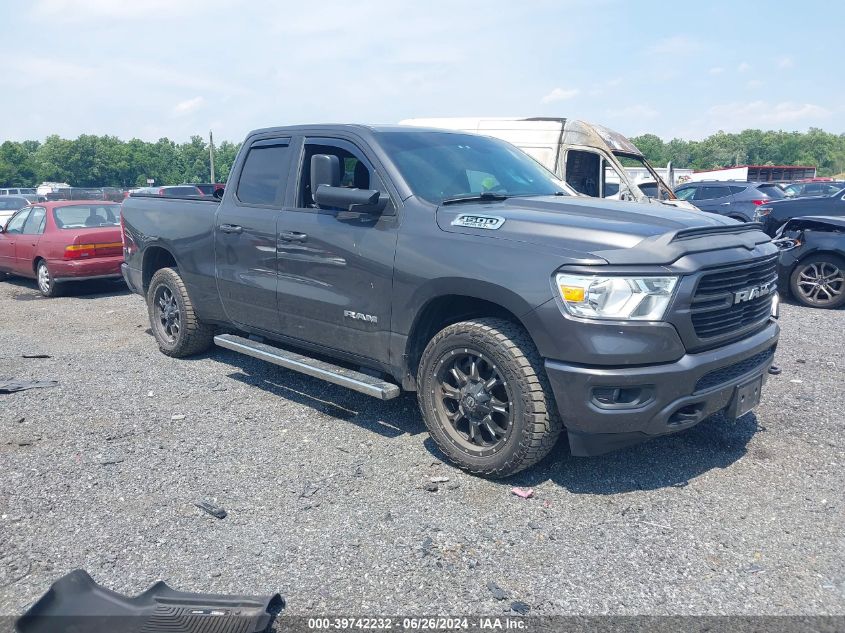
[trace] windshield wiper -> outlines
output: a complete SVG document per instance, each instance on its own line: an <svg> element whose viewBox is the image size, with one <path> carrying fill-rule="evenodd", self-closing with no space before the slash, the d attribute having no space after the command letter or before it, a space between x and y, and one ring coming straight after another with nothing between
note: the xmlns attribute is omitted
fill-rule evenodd
<svg viewBox="0 0 845 633"><path fill-rule="evenodd" d="M453 204L471 201L496 201L508 199L508 196L501 193L487 192L483 192L479 194L464 195L445 199L440 203L444 205Z"/></svg>

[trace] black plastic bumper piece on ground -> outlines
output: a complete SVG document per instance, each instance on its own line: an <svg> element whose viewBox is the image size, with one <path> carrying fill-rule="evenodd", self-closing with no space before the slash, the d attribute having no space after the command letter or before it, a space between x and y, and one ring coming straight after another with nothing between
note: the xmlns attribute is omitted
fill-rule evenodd
<svg viewBox="0 0 845 633"><path fill-rule="evenodd" d="M160 581L138 596L129 598L100 586L83 570L75 570L56 581L51 587L16 623L18 633L158 633L262 633L269 630L276 616L284 607L284 601L278 593L267 597L202 594L176 591Z"/></svg>

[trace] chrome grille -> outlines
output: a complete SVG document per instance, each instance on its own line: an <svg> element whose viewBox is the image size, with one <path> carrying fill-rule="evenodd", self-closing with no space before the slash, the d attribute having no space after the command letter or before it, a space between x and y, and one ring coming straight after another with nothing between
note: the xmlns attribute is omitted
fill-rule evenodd
<svg viewBox="0 0 845 633"><path fill-rule="evenodd" d="M771 313L772 298L770 293L745 301L734 303L734 293L750 288L777 283L777 254L746 264L720 268L703 274L697 285L693 298L690 313L695 334L700 339L710 339L726 336L767 321Z"/></svg>

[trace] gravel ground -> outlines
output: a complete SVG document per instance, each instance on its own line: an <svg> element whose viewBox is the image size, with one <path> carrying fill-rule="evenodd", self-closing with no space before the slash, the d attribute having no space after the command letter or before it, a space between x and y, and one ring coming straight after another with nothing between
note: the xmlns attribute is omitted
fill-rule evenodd
<svg viewBox="0 0 845 633"><path fill-rule="evenodd" d="M181 590L227 593L283 593L290 614L505 614L515 600L529 604L531 614L845 614L844 502L845 314L783 305L779 360L784 374L770 379L761 407L733 425L716 416L689 431L603 457L587 459L569 457L565 441L540 466L501 483L475 478L442 463L410 395L385 403L220 349L191 360L173 360L159 353L149 332L143 300L113 286L79 286L70 297L42 300L31 281L0 282L0 376L59 381L58 387L0 396L0 614L19 614L60 575L80 566L107 588L134 595L160 578ZM219 521L193 506L199 499L225 506L229 516ZM509 492L512 486L534 487L534 498L520 499ZM434 493L423 488L433 478L447 478ZM51 358L22 358L24 354L47 354Z"/></svg>

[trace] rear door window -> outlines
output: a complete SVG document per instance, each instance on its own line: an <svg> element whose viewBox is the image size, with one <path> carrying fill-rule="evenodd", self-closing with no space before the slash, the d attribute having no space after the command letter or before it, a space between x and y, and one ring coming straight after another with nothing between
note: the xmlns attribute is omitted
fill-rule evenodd
<svg viewBox="0 0 845 633"><path fill-rule="evenodd" d="M290 139L284 139L267 139L255 142L250 148L241 173L236 192L238 200L244 203L257 205L280 206L283 186L288 176L290 165Z"/></svg>
<svg viewBox="0 0 845 633"><path fill-rule="evenodd" d="M40 234L44 232L46 216L46 209L42 207L34 207L31 211L23 227L23 234Z"/></svg>
<svg viewBox="0 0 845 633"><path fill-rule="evenodd" d="M731 196L731 190L729 186L703 186L696 192L695 200L709 200L727 197Z"/></svg>

